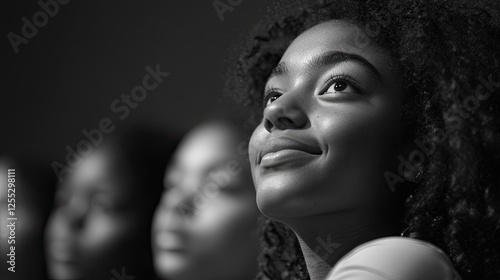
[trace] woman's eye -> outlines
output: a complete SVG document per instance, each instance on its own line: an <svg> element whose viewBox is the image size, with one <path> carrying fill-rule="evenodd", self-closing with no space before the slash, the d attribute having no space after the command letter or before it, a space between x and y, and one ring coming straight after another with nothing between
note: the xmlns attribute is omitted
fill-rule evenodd
<svg viewBox="0 0 500 280"><path fill-rule="evenodd" d="M356 91L353 86L351 86L348 82L340 80L339 80L332 83L325 92L326 93L336 93L334 92L341 93L353 93Z"/></svg>
<svg viewBox="0 0 500 280"><path fill-rule="evenodd" d="M281 96L277 94L276 94L272 96L267 99L265 106L267 106L278 99Z"/></svg>
<svg viewBox="0 0 500 280"><path fill-rule="evenodd" d="M103 213L112 213L116 212L120 210L120 203L119 203L108 197L106 197L98 195L98 196L93 197L91 201L91 208L96 211Z"/></svg>

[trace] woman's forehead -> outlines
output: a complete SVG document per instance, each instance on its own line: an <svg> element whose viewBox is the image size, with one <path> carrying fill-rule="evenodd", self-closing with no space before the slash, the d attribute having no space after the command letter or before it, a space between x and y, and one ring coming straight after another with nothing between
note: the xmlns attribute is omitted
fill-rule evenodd
<svg viewBox="0 0 500 280"><path fill-rule="evenodd" d="M391 77L395 75L391 56L389 51L376 44L374 39L367 36L362 29L353 23L341 20L333 20L318 24L307 30L298 36L287 49L280 61L280 64L285 65L293 72L294 70L305 70L305 65L324 54L332 51L356 55L365 59L377 69L386 80L391 80Z"/></svg>

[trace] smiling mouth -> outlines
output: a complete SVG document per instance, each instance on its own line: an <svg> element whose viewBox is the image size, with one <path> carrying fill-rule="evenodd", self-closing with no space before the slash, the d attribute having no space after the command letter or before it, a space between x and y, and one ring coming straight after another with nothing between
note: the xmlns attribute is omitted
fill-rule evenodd
<svg viewBox="0 0 500 280"><path fill-rule="evenodd" d="M316 154L312 154L304 151L291 149L284 149L279 151L266 154L261 160L260 166L266 168L281 166L286 164L289 165L301 165L305 159L306 161L312 158L317 156Z"/></svg>
<svg viewBox="0 0 500 280"><path fill-rule="evenodd" d="M258 163L262 168L269 168L281 166L287 166L302 165L306 162L322 154L322 152L318 145L308 144L305 143L292 138L284 137L278 137L280 138L269 139L262 147L259 152Z"/></svg>
<svg viewBox="0 0 500 280"><path fill-rule="evenodd" d="M53 241L53 243L49 245L48 251L48 255L51 260L56 262L63 263L72 264L76 264L78 261L76 250L73 246L69 245L64 242L61 242Z"/></svg>
<svg viewBox="0 0 500 280"><path fill-rule="evenodd" d="M169 233L165 232L160 232L156 234L155 239L155 243L156 247L159 251L178 252L178 253L186 251L185 240L178 234Z"/></svg>

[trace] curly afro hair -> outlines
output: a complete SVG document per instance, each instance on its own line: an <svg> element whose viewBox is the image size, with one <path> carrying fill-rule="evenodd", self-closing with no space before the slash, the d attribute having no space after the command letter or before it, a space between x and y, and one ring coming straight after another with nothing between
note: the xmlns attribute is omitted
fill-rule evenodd
<svg viewBox="0 0 500 280"><path fill-rule="evenodd" d="M226 93L248 109L250 127L254 127L262 117L262 96L267 78L292 40L305 30L319 23L334 19L350 21L360 27L359 48L374 43L391 50L403 79L404 104L400 113L405 130L404 140L426 143L425 160L421 162L417 184L406 198L406 226L405 235L431 242L446 252L463 279L500 279L500 143L500 81L500 56L499 1L437 0L422 1L412 0L361 1L351 0L297 1L277 1L252 33L228 75ZM294 233L282 224L267 219L262 229L262 249L258 279L308 279L307 271L301 251Z"/></svg>

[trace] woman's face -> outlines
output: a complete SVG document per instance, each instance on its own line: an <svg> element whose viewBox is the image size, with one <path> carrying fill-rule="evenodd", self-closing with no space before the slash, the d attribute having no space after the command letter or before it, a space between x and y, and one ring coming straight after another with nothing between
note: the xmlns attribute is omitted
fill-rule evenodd
<svg viewBox="0 0 500 280"><path fill-rule="evenodd" d="M56 194L56 205L49 220L46 232L48 269L51 279L109 279L113 277L112 270L116 269L119 273L124 266L131 275L132 264L128 258L144 249L149 245L147 239L140 245L140 232L150 227L147 223L141 220L148 220L141 208L141 200L133 191L131 179L127 170L113 155L103 150L98 150L82 160L75 170L59 188ZM143 234L146 239L148 234Z"/></svg>
<svg viewBox="0 0 500 280"><path fill-rule="evenodd" d="M316 26L306 31L296 38L286 51L266 83L263 119L252 135L249 149L251 166L257 193L257 202L260 210L266 215L276 220L331 213L337 211L368 208L381 203L390 195L390 188L386 183L383 175L395 153L395 149L398 143L400 98L397 77L392 70L389 53L374 44L359 45L360 31L354 24L342 21L330 21Z"/></svg>
<svg viewBox="0 0 500 280"><path fill-rule="evenodd" d="M160 204L156 212L153 227L153 247L156 272L164 279L219 279L251 279L256 266L255 262L258 244L256 233L259 213L255 203L255 193L249 173L248 162L243 158L247 150L239 148L239 141L231 129L220 125L205 125L196 129L185 138L176 152L165 176L165 191Z"/></svg>

